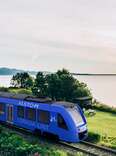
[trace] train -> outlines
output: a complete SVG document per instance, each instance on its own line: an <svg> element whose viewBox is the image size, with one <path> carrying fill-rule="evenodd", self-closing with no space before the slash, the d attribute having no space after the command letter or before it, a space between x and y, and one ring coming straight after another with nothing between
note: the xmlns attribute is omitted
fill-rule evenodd
<svg viewBox="0 0 116 156"><path fill-rule="evenodd" d="M19 94L4 92L0 92L0 122L3 123L18 127L19 128L23 128L33 132L37 132L42 134L46 133L58 137L58 139L66 142L70 142L74 143L79 142L87 138L88 132L86 119L82 110L79 106L74 104L74 103L62 101L52 101L51 99L47 98L39 98L32 96L31 96L24 94Z"/></svg>

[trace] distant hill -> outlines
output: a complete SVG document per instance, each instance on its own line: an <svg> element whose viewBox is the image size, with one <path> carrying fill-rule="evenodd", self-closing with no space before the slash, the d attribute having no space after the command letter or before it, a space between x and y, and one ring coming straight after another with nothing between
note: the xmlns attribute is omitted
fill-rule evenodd
<svg viewBox="0 0 116 156"><path fill-rule="evenodd" d="M1 67L0 70L0 75L15 75L17 73L23 72L27 72L32 75L36 75L39 70L37 71L31 71L18 69L12 68ZM92 76L116 76L116 74L112 74L108 73L104 74L101 74L97 73L99 74L91 73L92 74L88 73L70 73L75 76L81 75ZM51 74L51 72L46 71L40 71L44 73L43 74L47 75L45 74Z"/></svg>
<svg viewBox="0 0 116 156"><path fill-rule="evenodd" d="M1 69L0 67L0 75L15 75L17 73L23 72L27 72L32 75L36 75L38 73L35 71L29 71L17 69L14 69L2 67Z"/></svg>
<svg viewBox="0 0 116 156"><path fill-rule="evenodd" d="M17 73L23 72L27 72L32 75L36 75L39 70L37 71L31 71L18 69L12 68L1 67L0 70L0 75L15 75ZM90 73L92 74L88 73L70 73L75 76L81 75L92 76L116 76L116 74L109 74L111 73L105 74L98 74ZM46 71L40 71L44 73L43 74L47 75L45 74L51 74L51 72Z"/></svg>

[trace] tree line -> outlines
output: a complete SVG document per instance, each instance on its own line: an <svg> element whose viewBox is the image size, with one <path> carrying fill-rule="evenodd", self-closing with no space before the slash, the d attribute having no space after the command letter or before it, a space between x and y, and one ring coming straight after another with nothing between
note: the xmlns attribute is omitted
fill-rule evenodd
<svg viewBox="0 0 116 156"><path fill-rule="evenodd" d="M46 75L39 71L34 79L32 76L25 72L23 73L18 73L12 77L11 82L12 87L22 88L29 89L32 91L32 94L38 97L49 97L53 99L51 100L62 100L71 101L76 98L78 97L91 96L91 92L90 91L85 83L81 82L75 78L73 76L68 70L65 69L59 70L55 73L50 74L46 74Z"/></svg>

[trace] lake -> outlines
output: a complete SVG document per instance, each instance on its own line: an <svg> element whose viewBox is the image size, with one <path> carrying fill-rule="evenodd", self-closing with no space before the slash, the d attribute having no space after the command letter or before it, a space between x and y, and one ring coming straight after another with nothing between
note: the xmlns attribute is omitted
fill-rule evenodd
<svg viewBox="0 0 116 156"><path fill-rule="evenodd" d="M77 79L83 82L87 83L88 86L91 90L93 97L95 98L102 103L112 106L116 107L116 76L76 76Z"/></svg>
<svg viewBox="0 0 116 156"><path fill-rule="evenodd" d="M92 93L94 97L95 98L99 101L105 104L116 107L116 76L82 76L84 75L80 76L81 75L75 77L77 78L77 79L83 82L87 83L88 87L90 88ZM12 77L13 76L0 76L0 86L2 86L9 87L10 85L10 81Z"/></svg>

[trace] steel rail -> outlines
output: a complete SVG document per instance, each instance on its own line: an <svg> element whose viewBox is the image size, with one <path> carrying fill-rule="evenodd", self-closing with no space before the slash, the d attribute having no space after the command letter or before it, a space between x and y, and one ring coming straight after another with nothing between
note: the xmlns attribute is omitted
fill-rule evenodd
<svg viewBox="0 0 116 156"><path fill-rule="evenodd" d="M100 150L110 153L116 155L116 150L114 149L109 148L104 146L97 145L90 142L85 141L81 141L81 143L88 146L93 147Z"/></svg>
<svg viewBox="0 0 116 156"><path fill-rule="evenodd" d="M91 156L100 156L96 153L94 153L89 150L83 149L83 148L72 145L71 145L68 143L62 142L58 142L58 146L59 144L62 145L62 146L67 148L73 150L84 153L85 154Z"/></svg>

